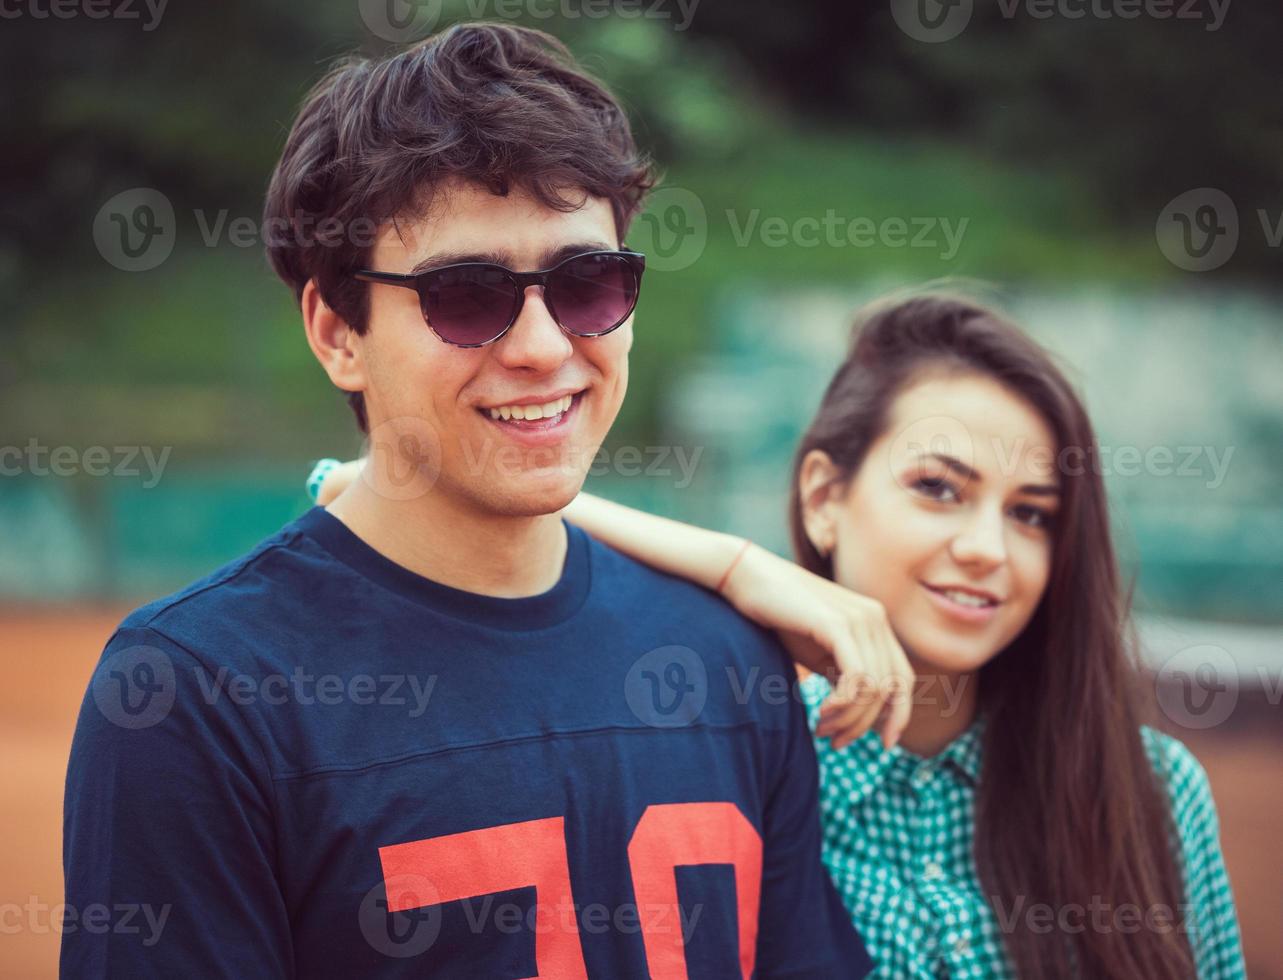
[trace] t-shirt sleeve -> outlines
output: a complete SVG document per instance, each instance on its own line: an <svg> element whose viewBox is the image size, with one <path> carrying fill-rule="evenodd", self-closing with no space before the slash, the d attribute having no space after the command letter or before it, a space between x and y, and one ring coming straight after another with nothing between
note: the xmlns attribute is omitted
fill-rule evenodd
<svg viewBox="0 0 1283 980"><path fill-rule="evenodd" d="M122 628L111 638L96 669L80 711L71 750L64 801L64 869L68 915L63 921L61 975L80 977L285 977L292 973L290 930L277 878L271 780L259 745L236 706L197 657L151 628Z"/></svg>
<svg viewBox="0 0 1283 980"><path fill-rule="evenodd" d="M818 799L818 766L812 739L801 703L795 698L788 698L787 747L769 799L764 820L764 864L760 913L757 978L774 978L841 978L851 980L868 975L873 964L843 905L822 862Z"/></svg>
<svg viewBox="0 0 1283 980"><path fill-rule="evenodd" d="M1205 769L1178 739L1144 728L1143 734L1151 760L1166 785L1170 800L1185 891L1187 929L1199 980L1241 980L1246 974L1240 935L1230 884L1221 849L1218 817Z"/></svg>

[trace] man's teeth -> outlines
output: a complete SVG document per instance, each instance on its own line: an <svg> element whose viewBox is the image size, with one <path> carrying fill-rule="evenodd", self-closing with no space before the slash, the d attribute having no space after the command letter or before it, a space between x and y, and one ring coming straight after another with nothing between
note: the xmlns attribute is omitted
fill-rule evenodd
<svg viewBox="0 0 1283 980"><path fill-rule="evenodd" d="M955 590L941 590L942 594L959 604L972 607L986 607L995 604L992 600L979 596L968 593Z"/></svg>
<svg viewBox="0 0 1283 980"><path fill-rule="evenodd" d="M504 406L489 409L489 413L492 419L497 420L503 419L534 420L551 417L568 410L573 400L574 395L566 395L559 399L542 405Z"/></svg>

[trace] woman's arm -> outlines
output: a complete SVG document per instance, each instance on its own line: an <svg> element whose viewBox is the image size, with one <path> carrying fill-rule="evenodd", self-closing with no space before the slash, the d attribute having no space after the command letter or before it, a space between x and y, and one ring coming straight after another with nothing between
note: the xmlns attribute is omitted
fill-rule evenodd
<svg viewBox="0 0 1283 980"><path fill-rule="evenodd" d="M564 509L564 517L603 542L645 564L721 593L743 616L777 632L793 659L803 667L827 675L835 689L824 705L816 734L833 736L834 747L841 748L877 724L885 746L894 745L909 720L914 674L880 603L816 575L744 539L639 511L583 492ZM360 475L361 459L334 466L319 475L317 501L324 506Z"/></svg>
<svg viewBox="0 0 1283 980"><path fill-rule="evenodd" d="M887 620L884 608L875 600L848 590L744 539L639 511L583 492L564 511L564 516L598 539L648 565L721 593L742 615L777 632L793 659L805 668L827 675L835 689L822 710L817 735L833 735L834 746L841 748L877 723L885 745L894 745L909 719L915 675Z"/></svg>

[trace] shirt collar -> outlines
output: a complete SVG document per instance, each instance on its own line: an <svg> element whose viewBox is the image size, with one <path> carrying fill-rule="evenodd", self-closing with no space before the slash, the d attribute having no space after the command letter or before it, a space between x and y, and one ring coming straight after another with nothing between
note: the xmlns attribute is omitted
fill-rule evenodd
<svg viewBox="0 0 1283 980"><path fill-rule="evenodd" d="M985 717L981 712L968 727L948 745L937 757L941 762L954 765L970 782L974 787L979 781L982 759L983 732L985 725Z"/></svg>
<svg viewBox="0 0 1283 980"><path fill-rule="evenodd" d="M946 768L952 769L973 788L978 783L982 761L983 732L985 721L982 713L937 755L928 759L897 745L890 750L884 749L879 734L875 731L868 732L853 742L842 754L846 756L845 762L863 777L856 780L848 801L854 803L869 795L888 778L912 779L919 771L939 772Z"/></svg>

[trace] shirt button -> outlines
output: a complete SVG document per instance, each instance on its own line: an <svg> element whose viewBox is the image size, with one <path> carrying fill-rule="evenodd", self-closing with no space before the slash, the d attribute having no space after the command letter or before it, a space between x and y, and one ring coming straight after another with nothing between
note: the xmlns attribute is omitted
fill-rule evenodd
<svg viewBox="0 0 1283 980"><path fill-rule="evenodd" d="M931 780L931 770L925 765L915 771L912 778L913 784L918 787L923 787Z"/></svg>
<svg viewBox="0 0 1283 980"><path fill-rule="evenodd" d="M968 938L964 936L956 940L953 948L956 955L966 955L970 950L970 944Z"/></svg>
<svg viewBox="0 0 1283 980"><path fill-rule="evenodd" d="M940 864L934 861L931 861L926 864L924 871L924 880L933 881L943 877L943 870Z"/></svg>

